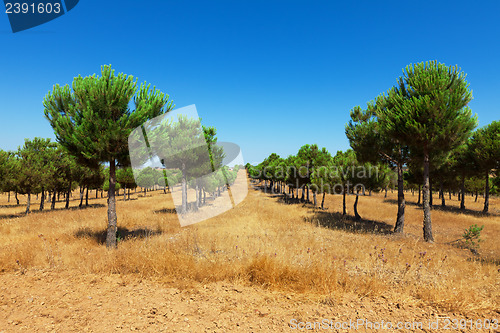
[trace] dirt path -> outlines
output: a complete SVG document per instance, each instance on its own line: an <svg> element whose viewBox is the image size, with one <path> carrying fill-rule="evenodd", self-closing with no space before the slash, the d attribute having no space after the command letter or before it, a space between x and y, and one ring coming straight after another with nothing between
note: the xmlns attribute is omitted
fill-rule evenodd
<svg viewBox="0 0 500 333"><path fill-rule="evenodd" d="M43 271L30 270L24 274L10 273L0 275L0 332L24 331L29 332L102 332L125 331L166 332L278 332L301 331L295 323L320 321L324 318L336 322L356 322L359 318L374 322L412 322L419 321L427 325L429 320L454 315L440 313L431 308L423 308L400 304L396 301L382 298L374 299L362 299L352 296L345 296L341 299L319 298L315 300L307 295L279 293L258 288L224 282L186 286L178 288L125 276L82 275L77 272ZM317 331L340 331L326 327ZM366 331L366 327L362 325L356 331Z"/></svg>

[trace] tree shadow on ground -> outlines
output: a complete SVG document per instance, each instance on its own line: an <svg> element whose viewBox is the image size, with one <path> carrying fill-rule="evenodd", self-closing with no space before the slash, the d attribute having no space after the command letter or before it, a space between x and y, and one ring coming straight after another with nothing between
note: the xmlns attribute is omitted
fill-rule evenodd
<svg viewBox="0 0 500 333"><path fill-rule="evenodd" d="M298 199L297 197L293 198L288 194L282 193L283 192L278 192L270 188L263 185L253 185L253 188L263 193L267 194L271 198L278 198L279 203L290 204L311 204L312 202L310 199L309 202L305 199L303 201L300 196ZM311 199L312 195L311 193L310 198Z"/></svg>
<svg viewBox="0 0 500 333"><path fill-rule="evenodd" d="M476 262L478 262L484 265L493 265L500 266L500 259L496 258L486 258L478 256L470 258L467 258L467 261ZM480 255L480 251L479 254L477 255ZM500 269L499 270L500 272Z"/></svg>
<svg viewBox="0 0 500 333"><path fill-rule="evenodd" d="M174 208L165 208L161 209L153 211L154 213L161 214L176 214L176 209Z"/></svg>
<svg viewBox="0 0 500 333"><path fill-rule="evenodd" d="M129 229L122 227L118 227L117 232L117 237L118 241L124 241L132 239L142 239L147 238L153 236L162 234L162 231L159 229L141 228L129 230ZM106 243L107 230L102 230L96 231L89 228L80 228L74 233L75 237L80 238L91 238L97 243L101 245Z"/></svg>
<svg viewBox="0 0 500 333"><path fill-rule="evenodd" d="M444 206L444 207L439 203L440 204L435 204L432 206L432 210L439 211L449 212L453 213L470 215L472 216L479 217L496 216L500 216L500 215L492 212L486 213L486 214L481 211L479 211L468 209L461 210L459 207L451 206ZM384 203L385 202L398 205L397 204L397 200L393 199L384 199ZM412 202L406 201L406 205L409 205L421 207L423 206L414 202Z"/></svg>
<svg viewBox="0 0 500 333"><path fill-rule="evenodd" d="M351 216L342 214L338 212L331 212L319 210L314 210L314 217L304 218L307 222L316 224L322 227L337 230L341 230L356 233L368 233L388 235L393 233L393 226L383 222L373 220L363 219L358 220Z"/></svg>
<svg viewBox="0 0 500 333"><path fill-rule="evenodd" d="M107 206L103 204L90 204L87 206L83 205L81 208L77 206L70 207L66 209L65 207L60 208L50 209L50 202L49 204L49 208L45 208L45 209L41 211L37 209L38 210L31 210L29 214L29 215L36 214L46 214L51 212L60 211L72 211L88 209L97 208L102 208ZM24 217L27 216L24 211L20 213L14 214L8 214L0 215L0 220L4 219L8 219Z"/></svg>

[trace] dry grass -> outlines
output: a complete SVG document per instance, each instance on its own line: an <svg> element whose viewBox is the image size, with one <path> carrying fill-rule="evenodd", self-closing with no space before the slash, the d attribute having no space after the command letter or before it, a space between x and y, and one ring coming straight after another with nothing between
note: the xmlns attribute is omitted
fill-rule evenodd
<svg viewBox="0 0 500 333"><path fill-rule="evenodd" d="M382 231L392 228L396 212L396 193L390 193L387 201L381 194L360 198L359 213L365 220L356 223L339 215L341 196L328 196L324 204L329 209L323 212L308 205L283 203L277 198L256 189L249 191L248 197L234 209L207 221L184 228L180 227L169 196L157 191L145 198L135 193L130 201L119 200L117 207L121 239L117 250L108 251L102 243L106 226L106 199L91 199L92 208L63 210L64 202L55 206L62 209L21 216L25 207L7 203L7 195L0 195L0 270L24 272L31 269L75 270L83 273L126 274L168 282L235 280L279 290L305 292L315 295L341 295L345 293L354 293L363 297L379 296L396 297L403 303L433 305L448 310L464 313L500 310L500 250L497 239L500 235L500 199L492 198L490 216L482 216L474 211L480 211L482 202L475 203L468 196L466 204L471 210L464 214L453 210L433 209L432 214L436 244L426 244L421 239L422 212L415 204L417 197L407 193L406 236L389 235ZM472 224L485 225L479 257L448 243L461 237L463 230ZM448 204L458 208L456 197ZM351 209L354 198L348 196L348 204ZM76 198L70 203L76 207L78 203Z"/></svg>

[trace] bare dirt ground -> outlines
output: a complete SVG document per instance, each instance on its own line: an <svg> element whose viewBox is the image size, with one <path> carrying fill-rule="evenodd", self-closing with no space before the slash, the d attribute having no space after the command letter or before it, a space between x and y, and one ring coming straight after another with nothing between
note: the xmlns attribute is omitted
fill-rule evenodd
<svg viewBox="0 0 500 333"><path fill-rule="evenodd" d="M0 307L2 315L0 319L1 332L102 332L125 331L168 332L283 332L298 331L298 323L319 321L326 319L341 323L355 322L357 331L370 331L368 324L357 325L357 319L373 322L404 322L409 323L423 322L424 331L433 331L424 327L439 318L441 325L445 324L444 318L478 319L478 316L464 316L452 313L444 313L431 307L403 305L397 299L375 298L363 298L346 294L336 299L326 297L313 299L301 294L274 292L260 288L225 282L210 283L205 285L197 284L182 287L168 286L149 280L140 280L119 275L107 276L43 270L27 272L23 274L0 274ZM341 331L329 327L323 326L325 331ZM316 331L323 331L317 323ZM403 331L418 331L410 329Z"/></svg>

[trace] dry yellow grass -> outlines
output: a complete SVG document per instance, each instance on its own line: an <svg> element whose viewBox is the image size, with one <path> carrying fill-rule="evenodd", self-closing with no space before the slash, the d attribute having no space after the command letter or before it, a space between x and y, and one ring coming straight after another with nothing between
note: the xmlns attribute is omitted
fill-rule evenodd
<svg viewBox="0 0 500 333"><path fill-rule="evenodd" d="M181 228L168 195L159 190L143 198L141 193L134 194L131 201L119 200L117 208L121 239L116 250L108 251L102 243L106 226L106 199L91 199L92 208L63 210L64 203L57 203L57 211L35 212L23 217L24 207L7 203L7 195L0 195L0 271L24 271L38 269L67 270L85 273L104 274L125 274L167 282L179 282L231 280L279 290L305 292L311 295L340 296L345 293L354 293L363 297L380 296L395 297L405 304L426 304L461 313L500 311L500 253L498 238L500 234L500 199L491 199L491 216L480 216L481 202L476 203L468 196L466 204L471 210L464 213L434 209L432 215L436 244L427 244L421 240L422 211L415 204L417 196L406 194L408 202L404 237L379 232L394 225L396 210L396 193L389 193L388 201L380 194L360 197L359 212L365 221L357 223L341 218L341 196L327 196L325 212L303 204L284 204L278 198L251 188L248 197L234 209L204 222ZM447 243L461 237L463 230L472 224L485 225L479 259L467 251ZM348 206L351 210L354 198L348 196ZM459 207L455 197L448 205ZM75 208L78 204L76 197L70 204Z"/></svg>

